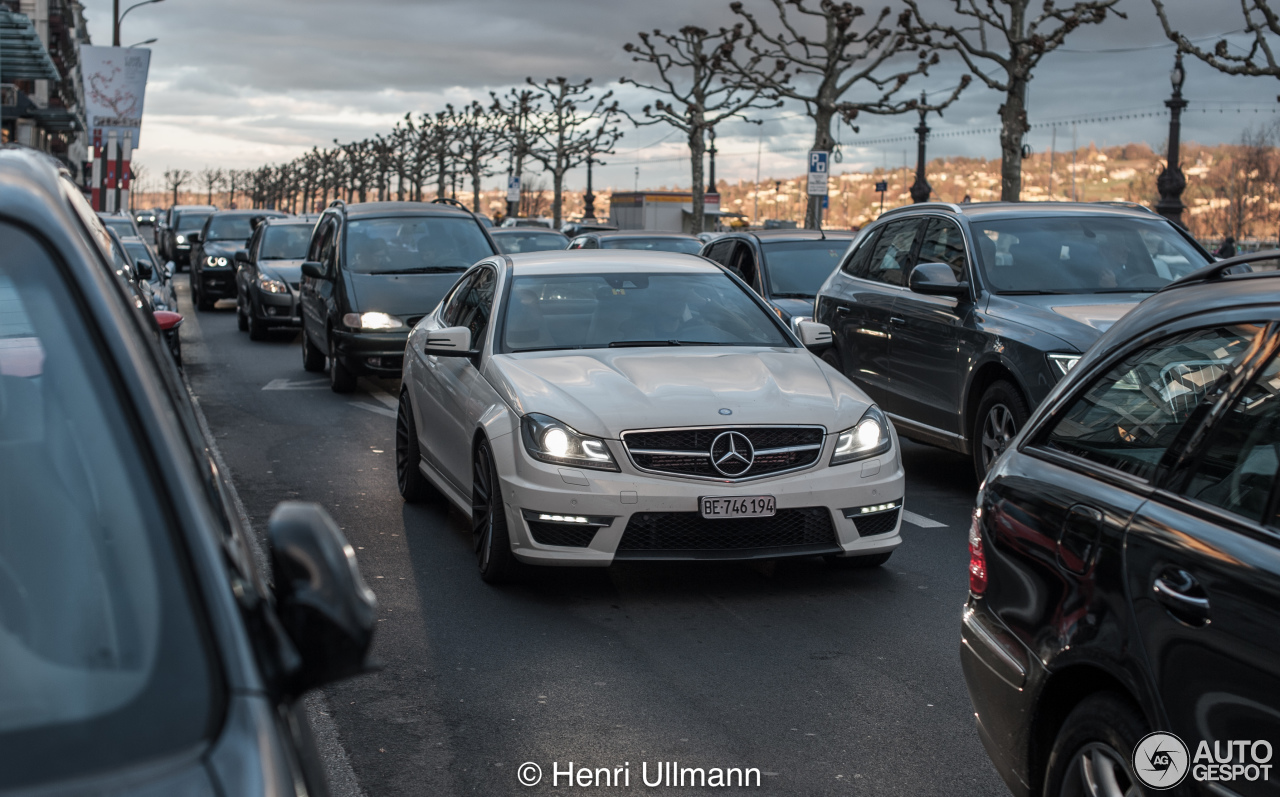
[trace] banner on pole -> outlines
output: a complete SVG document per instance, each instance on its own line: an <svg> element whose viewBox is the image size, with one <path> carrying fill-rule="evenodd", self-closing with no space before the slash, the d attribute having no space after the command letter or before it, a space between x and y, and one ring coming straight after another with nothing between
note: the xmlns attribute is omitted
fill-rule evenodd
<svg viewBox="0 0 1280 797"><path fill-rule="evenodd" d="M133 147L138 148L146 85L149 68L150 50L139 48L110 47L82 45L80 51L86 118L91 136L95 143L114 131L121 141L126 133L132 134Z"/></svg>

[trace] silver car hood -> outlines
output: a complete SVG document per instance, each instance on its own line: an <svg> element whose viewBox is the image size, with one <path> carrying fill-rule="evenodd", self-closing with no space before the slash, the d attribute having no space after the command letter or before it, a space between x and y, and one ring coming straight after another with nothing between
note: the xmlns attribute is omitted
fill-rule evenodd
<svg viewBox="0 0 1280 797"><path fill-rule="evenodd" d="M861 390L804 349L692 348L680 349L605 349L496 355L489 361L486 376L508 403L522 415L533 412L549 415L588 435L617 439L622 431L647 428L752 424L822 425L831 433L856 425L871 402Z"/></svg>

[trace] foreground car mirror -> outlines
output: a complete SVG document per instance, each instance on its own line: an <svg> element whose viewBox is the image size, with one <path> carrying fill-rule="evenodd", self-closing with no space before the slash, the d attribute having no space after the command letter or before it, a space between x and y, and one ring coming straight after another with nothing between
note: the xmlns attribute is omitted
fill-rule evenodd
<svg viewBox="0 0 1280 797"><path fill-rule="evenodd" d="M967 282L960 282L956 280L953 270L949 265L942 263L925 263L917 265L912 271L909 280L909 287L911 291L925 295L961 297L969 297L969 286Z"/></svg>
<svg viewBox="0 0 1280 797"><path fill-rule="evenodd" d="M301 273L306 277L318 279L327 279L323 266L319 261L304 261L301 266Z"/></svg>
<svg viewBox="0 0 1280 797"><path fill-rule="evenodd" d="M425 354L441 356L461 356L474 357L479 353L471 350L471 336L469 327L451 327L442 329L429 331L423 349Z"/></svg>
<svg viewBox="0 0 1280 797"><path fill-rule="evenodd" d="M250 261L247 249L237 249L234 255L234 262L248 264Z"/></svg>
<svg viewBox="0 0 1280 797"><path fill-rule="evenodd" d="M797 324L796 332L803 345L812 350L825 348L832 344L832 335L831 328L826 324L810 321L802 321Z"/></svg>
<svg viewBox="0 0 1280 797"><path fill-rule="evenodd" d="M376 624L377 600L359 573L354 551L330 516L318 504L289 501L277 505L269 520L269 537L277 616L301 658L301 665L292 675L288 690L294 694L369 670L367 658Z"/></svg>
<svg viewBox="0 0 1280 797"><path fill-rule="evenodd" d="M148 260L139 258L134 261L135 272L139 279L148 280L152 278L154 271L152 263Z"/></svg>
<svg viewBox="0 0 1280 797"><path fill-rule="evenodd" d="M168 261L165 267L170 277L174 275L176 271L176 264L172 261Z"/></svg>
<svg viewBox="0 0 1280 797"><path fill-rule="evenodd" d="M175 312L163 310L156 310L153 314L157 324L162 332L166 332L177 328L183 322L183 316Z"/></svg>

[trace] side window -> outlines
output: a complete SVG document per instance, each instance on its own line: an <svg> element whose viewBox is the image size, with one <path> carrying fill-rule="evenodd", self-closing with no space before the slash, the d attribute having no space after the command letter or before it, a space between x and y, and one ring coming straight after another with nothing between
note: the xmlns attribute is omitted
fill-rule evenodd
<svg viewBox="0 0 1280 797"><path fill-rule="evenodd" d="M859 271L856 275L870 280L896 286L906 285L906 274L909 258L916 235L922 223L917 219L907 219L889 223L879 236L870 258L863 271Z"/></svg>
<svg viewBox="0 0 1280 797"><path fill-rule="evenodd" d="M966 267L967 261L963 233L957 224L949 220L935 218L930 220L916 260L917 263L944 263L950 266L958 282L966 280Z"/></svg>
<svg viewBox="0 0 1280 797"><path fill-rule="evenodd" d="M444 327L453 327L462 325L460 319L464 309L464 299L472 283L476 278L478 271L463 276L455 286L445 302L441 315L441 322Z"/></svg>
<svg viewBox="0 0 1280 797"><path fill-rule="evenodd" d="M1176 335L1130 355L1078 396L1044 438L1047 446L1147 480L1152 478L1171 443L1201 401L1240 364L1261 326L1245 325L1194 330Z"/></svg>
<svg viewBox="0 0 1280 797"><path fill-rule="evenodd" d="M757 267L755 253L753 247L744 241L739 241L734 252L734 271L749 285L754 286L756 282Z"/></svg>
<svg viewBox="0 0 1280 797"><path fill-rule="evenodd" d="M844 261L840 267L843 272L851 276L860 276L865 272L866 266L875 247L876 240L880 232L879 228L867 234L856 248L851 250L846 256Z"/></svg>
<svg viewBox="0 0 1280 797"><path fill-rule="evenodd" d="M731 239L715 241L707 252L706 257L720 264L725 266L729 265L729 258L735 241Z"/></svg>
<svg viewBox="0 0 1280 797"><path fill-rule="evenodd" d="M471 333L472 349L477 348L481 344L486 331L492 306L496 278L492 268L479 268L465 287L458 293L456 305L458 316L449 326L467 326Z"/></svg>
<svg viewBox="0 0 1280 797"><path fill-rule="evenodd" d="M1236 401L1214 429L1206 447L1198 460L1185 493L1189 498L1221 508L1256 522L1279 526L1276 509L1268 507L1280 462L1280 358L1273 358Z"/></svg>
<svg viewBox="0 0 1280 797"><path fill-rule="evenodd" d="M309 246L307 256L308 261L322 262L322 257L321 253L323 249L325 235L329 230L329 226L326 221L322 221L317 226L313 232Z"/></svg>
<svg viewBox="0 0 1280 797"><path fill-rule="evenodd" d="M318 259L327 273L334 273L336 262L336 247L339 225L334 221L330 220L325 227L321 239Z"/></svg>

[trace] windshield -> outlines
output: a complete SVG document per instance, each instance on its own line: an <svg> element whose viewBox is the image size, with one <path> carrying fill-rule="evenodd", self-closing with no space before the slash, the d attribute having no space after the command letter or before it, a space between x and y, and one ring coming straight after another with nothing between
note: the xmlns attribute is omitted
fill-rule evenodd
<svg viewBox="0 0 1280 797"><path fill-rule="evenodd" d="M280 226L268 226L264 232L259 255L259 260L303 260L306 256L313 229L312 225L282 225Z"/></svg>
<svg viewBox="0 0 1280 797"><path fill-rule="evenodd" d="M220 240L247 241L252 234L251 216L236 215L234 216L214 216L210 222L207 237L208 241Z"/></svg>
<svg viewBox="0 0 1280 797"><path fill-rule="evenodd" d="M0 377L0 630L0 792L128 765L189 749L205 736L215 715L218 679L207 651L168 515L123 399L90 341L95 337L67 300L69 289L41 245L24 233L0 223Z"/></svg>
<svg viewBox="0 0 1280 797"><path fill-rule="evenodd" d="M1127 218L1083 217L1002 219L990 221L974 220L971 224L984 277L991 290L999 294L1087 294L1117 292L1151 292L1208 264L1209 260L1165 221Z"/></svg>
<svg viewBox="0 0 1280 797"><path fill-rule="evenodd" d="M816 296L820 287L835 269L852 242L847 239L830 239L826 240L762 243L763 258L770 294L777 297L811 298Z"/></svg>
<svg viewBox="0 0 1280 797"><path fill-rule="evenodd" d="M541 232L523 229L516 233L496 233L494 237L501 252L507 254L565 249L568 245L568 238L561 234L553 232Z"/></svg>
<svg viewBox="0 0 1280 797"><path fill-rule="evenodd" d="M136 236L137 232L131 220L123 218L106 216L108 217L100 217L104 225L109 229L114 230L120 237L131 237Z"/></svg>
<svg viewBox="0 0 1280 797"><path fill-rule="evenodd" d="M464 271L476 262L495 253L479 225L469 217L426 216L365 219L352 221L347 225L346 244L346 268L358 273L401 273L452 271Z"/></svg>
<svg viewBox="0 0 1280 797"><path fill-rule="evenodd" d="M211 214L208 210L203 212L191 212L179 214L174 228L180 233L187 233L198 231Z"/></svg>
<svg viewBox="0 0 1280 797"><path fill-rule="evenodd" d="M503 337L504 351L594 348L633 345L731 345L761 347L789 347L793 345L765 311L725 274L649 273L609 273L580 275L515 276L507 305Z"/></svg>
<svg viewBox="0 0 1280 797"><path fill-rule="evenodd" d="M703 243L696 238L666 237L658 237L633 237L619 238L613 237L601 239L600 246L604 249L619 249L672 252L694 254L700 253Z"/></svg>

